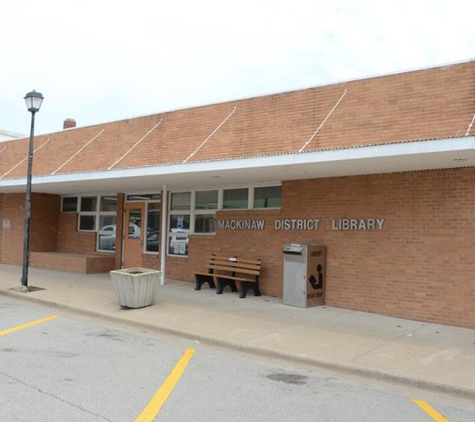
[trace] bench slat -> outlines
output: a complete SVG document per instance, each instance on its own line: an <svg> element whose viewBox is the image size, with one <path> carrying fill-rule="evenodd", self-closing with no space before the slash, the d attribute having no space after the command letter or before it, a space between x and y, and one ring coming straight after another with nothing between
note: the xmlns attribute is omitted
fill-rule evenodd
<svg viewBox="0 0 475 422"><path fill-rule="evenodd" d="M245 278L230 276L222 274L215 274L214 276L217 278L221 278L233 280L239 281L252 282L256 282L256 280L255 279Z"/></svg>
<svg viewBox="0 0 475 422"><path fill-rule="evenodd" d="M247 259L230 257L218 256L212 256L208 258L208 262L214 260L218 260L222 261L238 263L242 264L246 264L261 265L261 260L259 259Z"/></svg>
<svg viewBox="0 0 475 422"><path fill-rule="evenodd" d="M208 261L208 265L220 265L232 267L242 268L246 268L254 270L260 270L261 266L261 265L260 261L258 264L253 264L238 262L221 259L211 259Z"/></svg>
<svg viewBox="0 0 475 422"><path fill-rule="evenodd" d="M211 263L210 262L209 267L217 266L216 265L225 267L241 269L245 269L259 271L261 270L261 267L257 265L244 264L244 265L229 262L225 261L216 261Z"/></svg>
<svg viewBox="0 0 475 422"><path fill-rule="evenodd" d="M258 275L260 274L260 271L256 270L252 270L235 267L216 265L212 265L214 266L209 267L215 270L219 270L245 274Z"/></svg>

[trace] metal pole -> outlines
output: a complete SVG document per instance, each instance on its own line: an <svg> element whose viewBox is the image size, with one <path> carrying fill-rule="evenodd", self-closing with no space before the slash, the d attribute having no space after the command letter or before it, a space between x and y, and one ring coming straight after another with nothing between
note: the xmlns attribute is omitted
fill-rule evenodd
<svg viewBox="0 0 475 422"><path fill-rule="evenodd" d="M168 208L167 203L167 196L168 198L167 187L164 183L161 197L162 211L161 237L160 257L161 263L160 267L161 273L161 277L160 284L165 286L166 281L165 277L166 263L166 253L168 236L167 227L167 212Z"/></svg>
<svg viewBox="0 0 475 422"><path fill-rule="evenodd" d="M28 162L27 178L26 193L25 206L24 229L23 256L22 275L21 282L22 286L28 288L28 271L29 259L30 237L31 204L31 189L32 175L33 153L34 128L35 116L35 111L31 111L32 116L31 119L31 125L29 145Z"/></svg>

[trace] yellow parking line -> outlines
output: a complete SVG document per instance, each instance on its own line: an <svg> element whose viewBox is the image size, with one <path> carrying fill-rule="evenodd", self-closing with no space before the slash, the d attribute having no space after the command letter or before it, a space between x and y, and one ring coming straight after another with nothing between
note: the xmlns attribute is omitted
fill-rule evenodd
<svg viewBox="0 0 475 422"><path fill-rule="evenodd" d="M423 410L437 422L450 422L450 421L441 415L433 408L427 403L424 401L416 399L411 400Z"/></svg>
<svg viewBox="0 0 475 422"><path fill-rule="evenodd" d="M2 331L0 331L0 336L3 336L29 327L49 321L55 319L59 317L59 315L53 315L48 317L47 317L30 322L19 326Z"/></svg>
<svg viewBox="0 0 475 422"><path fill-rule="evenodd" d="M135 420L135 422L146 422L153 421L166 401L176 385L183 374L188 364L196 350L188 348L185 352L178 363L176 365L160 388L149 403Z"/></svg>

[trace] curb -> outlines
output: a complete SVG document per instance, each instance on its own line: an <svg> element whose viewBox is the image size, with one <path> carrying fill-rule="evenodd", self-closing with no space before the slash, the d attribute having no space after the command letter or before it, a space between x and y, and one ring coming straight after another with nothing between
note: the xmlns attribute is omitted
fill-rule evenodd
<svg viewBox="0 0 475 422"><path fill-rule="evenodd" d="M475 390L463 387L416 378L412 378L389 373L368 368L340 363L335 363L304 356L285 353L273 350L263 349L214 338L141 322L132 321L125 318L108 314L86 310L62 303L35 297L29 297L22 293L0 290L1 295L58 309L89 317L98 318L111 322L138 328L143 328L153 332L198 342L203 344L245 353L250 355L277 359L291 363L297 363L315 366L340 374L356 376L370 380L380 381L417 388L433 393L440 393L471 400L475 400Z"/></svg>

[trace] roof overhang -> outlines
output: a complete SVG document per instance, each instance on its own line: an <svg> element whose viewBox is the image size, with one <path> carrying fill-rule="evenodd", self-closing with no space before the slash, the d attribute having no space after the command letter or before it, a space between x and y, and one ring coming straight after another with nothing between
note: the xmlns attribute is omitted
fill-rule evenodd
<svg viewBox="0 0 475 422"><path fill-rule="evenodd" d="M32 187L34 192L58 194L74 194L159 191L165 185L170 189L191 189L207 187L252 184L261 184L292 180L426 170L475 166L475 137L463 137L359 147L342 149L242 158L224 160L155 166L69 174L49 175L34 177ZM0 180L0 193L21 192L25 190L26 178Z"/></svg>

